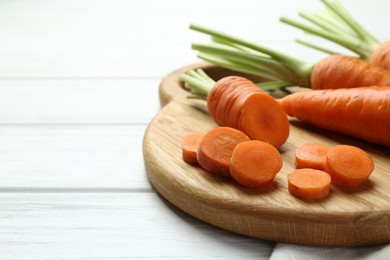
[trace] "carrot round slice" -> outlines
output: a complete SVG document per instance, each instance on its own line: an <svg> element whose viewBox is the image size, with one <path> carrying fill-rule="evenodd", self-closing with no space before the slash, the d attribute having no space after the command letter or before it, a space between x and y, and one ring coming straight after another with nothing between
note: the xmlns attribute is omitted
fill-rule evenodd
<svg viewBox="0 0 390 260"><path fill-rule="evenodd" d="M348 145L337 145L329 149L324 164L324 170L330 174L332 178L332 182L337 185L344 187L356 187L366 182L369 177L374 169L374 162L370 155L361 149L357 147Z"/></svg>
<svg viewBox="0 0 390 260"><path fill-rule="evenodd" d="M199 165L207 171L223 175L230 178L230 173L229 169L230 161L233 151L237 144L241 143L241 142L250 140L248 136L241 131L228 127L219 127L211 130L206 133L203 137L198 150L197 158Z"/></svg>
<svg viewBox="0 0 390 260"><path fill-rule="evenodd" d="M307 143L298 147L295 151L295 164L298 169L303 168L309 168L323 170L323 166L329 147L323 144L317 143Z"/></svg>
<svg viewBox="0 0 390 260"><path fill-rule="evenodd" d="M289 122L286 114L281 106L274 98L267 94L263 93L252 93L246 100L243 106L240 117L240 129L248 135L252 139L263 141L278 147L285 143L289 135Z"/></svg>
<svg viewBox="0 0 390 260"><path fill-rule="evenodd" d="M187 135L183 138L182 143L182 157L184 161L190 164L196 164L198 163L197 158L197 152L202 139L206 132L195 132Z"/></svg>
<svg viewBox="0 0 390 260"><path fill-rule="evenodd" d="M306 169L299 169L293 172L288 175L288 189L291 194L302 199L310 199L308 200L317 199L321 199L325 197L329 194L331 181L331 176L327 173L321 170L305 168Z"/></svg>
<svg viewBox="0 0 390 260"><path fill-rule="evenodd" d="M259 188L270 184L274 179L276 175L280 170L282 166L282 160L280 154L277 149L273 146L271 144L256 140L252 140L250 141L242 142L236 146L231 157L230 170L231 176L239 183L244 186L252 188Z"/></svg>

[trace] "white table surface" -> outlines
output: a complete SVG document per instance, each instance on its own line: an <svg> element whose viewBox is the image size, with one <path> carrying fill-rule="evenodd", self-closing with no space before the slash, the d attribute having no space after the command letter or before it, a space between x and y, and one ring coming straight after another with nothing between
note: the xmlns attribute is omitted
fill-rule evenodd
<svg viewBox="0 0 390 260"><path fill-rule="evenodd" d="M295 17L298 9L316 10L322 7L320 1L304 0L273 0L209 1L147 0L137 1L115 0L12 0L1 0L0 5L0 259L137 259L146 258L169 259L266 259L270 257L276 244L231 233L202 222L178 210L158 194L147 180L142 154L142 138L147 125L160 109L158 87L163 76L180 67L199 61L190 47L191 42L206 42L209 38L187 29L191 22L228 32L298 56L313 62L324 55L293 43L294 38L303 35L299 31L278 22L280 15ZM342 1L374 35L383 40L387 38L389 1L381 0L374 6L363 0Z"/></svg>

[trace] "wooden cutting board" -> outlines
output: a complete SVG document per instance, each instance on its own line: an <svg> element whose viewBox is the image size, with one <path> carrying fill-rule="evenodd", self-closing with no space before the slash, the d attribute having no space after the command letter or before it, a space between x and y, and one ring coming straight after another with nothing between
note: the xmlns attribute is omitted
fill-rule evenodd
<svg viewBox="0 0 390 260"><path fill-rule="evenodd" d="M151 122L144 135L143 148L145 166L149 180L159 193L178 208L201 220L224 229L249 236L268 240L298 244L334 246L369 245L390 242L390 149L374 145L352 138L320 130L291 119L291 131L288 141L279 149L283 159L283 167L275 179L274 185L266 189L249 189L241 186L232 180L206 172L200 168L185 163L181 156L181 140L185 135L194 131L207 130L217 126L208 116L205 102L188 100L184 97L188 94L181 87L179 76L190 69L201 67L215 79L231 74L232 72L203 63L188 66L171 73L161 82L160 91L161 110ZM330 145L343 144L355 145L370 153L374 160L376 167L368 183L358 189L346 190L332 185L330 195L323 201L307 201L291 196L287 189L287 174L295 169L294 162L294 151L301 143L318 142Z"/></svg>

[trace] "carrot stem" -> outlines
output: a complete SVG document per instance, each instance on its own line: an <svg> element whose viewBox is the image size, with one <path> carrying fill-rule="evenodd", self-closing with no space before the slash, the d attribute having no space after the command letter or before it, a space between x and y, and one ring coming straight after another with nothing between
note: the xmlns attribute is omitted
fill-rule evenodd
<svg viewBox="0 0 390 260"><path fill-rule="evenodd" d="M208 94L214 86L215 82L210 78L203 75L203 73L199 73L199 71L191 71L181 75L181 80L185 83L185 87L190 90L191 94L188 98L192 98L206 100Z"/></svg>
<svg viewBox="0 0 390 260"><path fill-rule="evenodd" d="M369 59L374 49L379 46L380 42L353 18L351 14L341 4L338 0L320 0L326 5L326 10L315 13L311 13L304 11L299 12L300 16L316 26L310 26L295 20L281 16L280 21L295 27L304 31L304 32L318 36L344 47L359 55L361 59L365 60ZM305 45L318 50L323 51L321 48L318 48L313 45Z"/></svg>
<svg viewBox="0 0 390 260"><path fill-rule="evenodd" d="M362 49L358 47L360 45L360 41L356 39L352 39L341 36L339 34L335 34L331 32L326 31L320 28L309 26L305 24L287 17L282 17L281 16L280 21L300 29L306 32L307 33L315 35L336 43L348 49L351 49L362 57L366 57L367 55L367 51Z"/></svg>
<svg viewBox="0 0 390 260"><path fill-rule="evenodd" d="M312 48L331 55L340 55L340 53L329 49L312 43L308 41L300 39L296 39L296 42L308 47Z"/></svg>
<svg viewBox="0 0 390 260"><path fill-rule="evenodd" d="M193 44L192 48L200 52L199 57L223 67L263 77L269 80L275 80L288 81L293 84L305 87L310 87L310 77L313 66L313 64L305 62L283 53L243 39L214 30L197 25L191 23L190 29L210 35L214 43L205 45L197 44Z"/></svg>

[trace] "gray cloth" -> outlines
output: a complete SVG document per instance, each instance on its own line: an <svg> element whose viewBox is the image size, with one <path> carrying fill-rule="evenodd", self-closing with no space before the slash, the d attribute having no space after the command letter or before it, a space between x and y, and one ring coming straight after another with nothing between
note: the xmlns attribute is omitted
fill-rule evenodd
<svg viewBox="0 0 390 260"><path fill-rule="evenodd" d="M373 259L378 260L386 260L390 259L390 244L383 245L364 247L322 247L304 246L281 243L278 243L275 248L269 260L287 260L324 259L332 259L336 260L341 259L360 259L369 260Z"/></svg>

